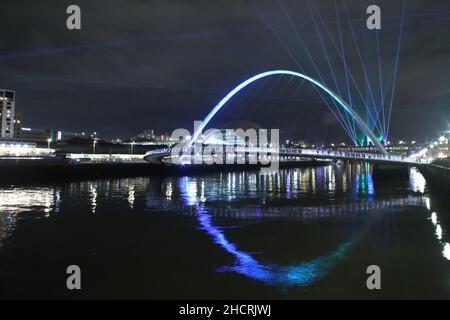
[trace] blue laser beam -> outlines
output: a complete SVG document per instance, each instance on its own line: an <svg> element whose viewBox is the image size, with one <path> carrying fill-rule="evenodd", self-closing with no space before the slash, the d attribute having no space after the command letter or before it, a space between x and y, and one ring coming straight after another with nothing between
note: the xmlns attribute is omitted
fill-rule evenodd
<svg viewBox="0 0 450 320"><path fill-rule="evenodd" d="M391 95L390 104L388 115L388 121L386 139L388 138L390 124L392 108L396 84L398 68L400 52L401 48L401 43L403 35L403 27L404 23L405 11L406 4L404 0L403 0L402 5L402 14L401 18L399 36L397 45L397 49L395 62L394 67L394 76Z"/></svg>
<svg viewBox="0 0 450 320"><path fill-rule="evenodd" d="M302 37L298 31L288 12L283 4L281 0L278 1L278 2L282 10L288 21L295 33L298 40L306 54L314 69L322 82L325 83L324 77L322 75L304 41ZM339 113L339 117L341 117L344 122L344 123L352 138L352 140L356 138L356 133L351 130L351 126L345 122L345 120L342 116L342 115L339 111L339 109L335 102L333 101L334 104ZM338 87L338 94L340 94L339 89Z"/></svg>
<svg viewBox="0 0 450 320"><path fill-rule="evenodd" d="M386 133L387 135L386 128L386 122L384 108L384 99L383 82L382 63L381 58L380 47L379 30L376 30L375 34L376 36L377 57L378 63L379 83L380 95L380 106L382 114L383 126L383 136L385 140L385 144L387 142Z"/></svg>
<svg viewBox="0 0 450 320"><path fill-rule="evenodd" d="M301 71L305 72L302 70L304 69L293 53L290 49L284 42L275 30L271 24L261 11L257 7L252 0L250 2L260 17L266 25L274 35L285 50L300 69L300 71ZM321 98L327 105L330 110L334 113L333 109L332 108L319 90L315 87L314 88L318 93ZM336 118L346 131L352 139L351 135L343 123L339 118L340 117L336 117Z"/></svg>
<svg viewBox="0 0 450 320"><path fill-rule="evenodd" d="M370 107L369 104L364 97L353 75L348 67L346 69L348 73L350 79L364 106L370 117L374 122L376 120L370 111ZM319 15L319 20L321 23L333 45L341 61L345 61L345 57L341 54L339 49L335 41L333 36L323 20L319 11L317 11L318 17Z"/></svg>
<svg viewBox="0 0 450 320"><path fill-rule="evenodd" d="M350 20L350 16L344 0L343 3L344 10L346 14L348 25L351 32L352 37L356 51L361 67L366 84L366 86L369 92L369 95L373 104L373 108L376 109L376 104L373 93L371 87L371 83L369 79L365 65L361 54L361 50L359 49L359 45L357 40L355 31L352 24ZM379 124L381 125L379 119L377 112L376 111L375 117L371 117L373 118L375 127ZM369 108L367 111L370 112Z"/></svg>
<svg viewBox="0 0 450 320"><path fill-rule="evenodd" d="M340 87L337 81L337 79L327 51L327 49L322 36L318 25L314 16L314 13L311 1L308 1L309 8L310 12L313 16L313 22L316 34L323 52L324 54L325 59L330 71L336 89L339 96L341 96ZM347 113L346 114L345 112L343 117L338 107L337 111L343 119L346 124L346 128L351 128L351 124Z"/></svg>

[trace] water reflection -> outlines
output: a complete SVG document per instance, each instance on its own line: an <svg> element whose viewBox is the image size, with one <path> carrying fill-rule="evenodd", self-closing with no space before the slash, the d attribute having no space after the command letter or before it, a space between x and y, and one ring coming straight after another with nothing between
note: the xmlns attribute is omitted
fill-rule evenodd
<svg viewBox="0 0 450 320"><path fill-rule="evenodd" d="M448 260L450 260L450 244L448 243L447 242L444 246L442 253L444 257Z"/></svg>
<svg viewBox="0 0 450 320"><path fill-rule="evenodd" d="M97 190L97 186L93 184L90 184L89 187L90 193L90 197L91 207L92 213L96 213L97 205L97 199L98 195Z"/></svg>
<svg viewBox="0 0 450 320"><path fill-rule="evenodd" d="M48 215L54 208L55 203L59 203L60 199L60 189L58 188L47 187L29 188L17 188L13 187L1 189L0 196L0 212L15 213L34 210L41 210Z"/></svg>
<svg viewBox="0 0 450 320"><path fill-rule="evenodd" d="M361 217L375 215L380 212L393 214L408 207L416 207L427 214L423 219L424 224L430 228L429 220L433 226L433 233L428 232L446 260L450 260L450 249L447 226L440 218L444 213L439 211L426 194L426 181L414 167L410 173L408 185L392 189L383 197L383 189L390 186L374 184L370 166L358 164L339 166L281 170L277 175L265 176L250 172L221 173L201 176L185 177L113 179L75 182L59 185L18 187L10 186L0 188L0 242L13 233L21 214L31 212L22 218L51 218L56 213L64 215L74 211L78 214L85 214L93 219L108 213L110 209L139 213L143 211L187 215L192 217L200 229L208 235L208 239L233 258L233 263L225 263L217 271L237 273L272 286L307 286L323 278L345 258L352 254L352 250L370 226L370 221L357 224ZM309 224L342 221L352 225L351 232L341 230L338 237L316 256L303 259L303 252L288 252L290 261L284 264L274 259L268 261L260 258L264 252L257 254L245 249L246 245L233 238L221 224L224 219L239 227L259 223L265 219L293 219ZM253 240L257 245L260 239L258 234ZM71 211L73 204L77 207Z"/></svg>
<svg viewBox="0 0 450 320"><path fill-rule="evenodd" d="M260 262L251 254L239 248L237 244L230 242L223 229L213 224L213 215L225 215L240 218L278 217L287 215L304 218L319 218L356 213L360 214L366 210L370 210L409 204L423 204L423 198L417 197L373 201L373 196L375 192L372 176L368 166L359 169L355 177L356 188L353 189L353 197L361 193L367 196L365 200L357 202L323 206L290 205L282 207L266 206L263 200L263 206L239 208L235 211L232 207L212 206L210 202L233 199L234 204L239 203L235 193L246 196L246 203L252 196L256 199L261 196L265 199L281 198L285 200L301 197L298 186L303 184L302 192L307 193L325 189L327 193L332 193L345 190L337 181L336 172L333 167L329 167L303 170L285 170L274 176L265 177L250 173L242 173L238 175L248 176L248 181L257 181L261 179L257 190L251 189L245 184L236 184L236 174L229 173L223 182L224 177L220 176L215 182L215 187L209 185L208 200L206 204L204 196L205 182L202 177L183 177L178 184L180 191L180 198L185 206L194 206L195 210L181 210L196 215L202 230L206 231L212 238L215 243L219 245L228 253L234 256L236 260L234 265L219 268L218 270L235 272L271 285L277 286L308 285L322 278L345 256L359 236L354 236L340 244L332 251L322 256L306 261L301 261L296 264L282 265L275 263L268 264ZM340 181L347 181L347 173L342 171ZM312 185L310 177L317 177ZM226 190L221 190L222 186L227 186ZM308 181L303 180L306 175Z"/></svg>
<svg viewBox="0 0 450 320"><path fill-rule="evenodd" d="M432 223L435 228L435 236L439 243L442 248L442 256L448 260L450 260L450 243L443 241L443 230L439 221L438 217L437 212L431 211L431 201L429 197L425 197L426 207L428 211L430 211L430 219ZM425 193L426 185L426 181L422 174L421 174L417 168L411 168L410 171L409 180L410 188L413 192L417 192L422 194Z"/></svg>
<svg viewBox="0 0 450 320"><path fill-rule="evenodd" d="M232 204L253 199L255 203L267 205L274 200L293 200L309 197L310 199L326 197L330 199L335 199L337 195L344 194L354 199L373 199L375 195L375 189L371 171L369 166L354 166L343 168L330 166L324 167L301 169L281 170L278 174L267 176L250 172L228 173L222 173L205 177L201 176L174 178L166 178L161 186L165 191L168 200L183 196L188 204L199 202L217 202ZM349 184L353 185L352 189L348 189ZM205 198L205 190L207 190L207 194Z"/></svg>
<svg viewBox="0 0 450 320"><path fill-rule="evenodd" d="M448 260L450 260L450 244L447 242L443 240L443 230L439 221L437 213L433 211L430 215L429 219L432 223L435 228L435 236L438 241L438 242L442 248L442 256ZM430 210L431 209L430 200L427 196L428 209Z"/></svg>
<svg viewBox="0 0 450 320"><path fill-rule="evenodd" d="M425 178L423 176L419 171L417 168L414 167L410 169L409 174L409 180L410 190L414 192L422 193L423 194L425 192L426 182Z"/></svg>
<svg viewBox="0 0 450 320"><path fill-rule="evenodd" d="M135 194L135 185L133 184L132 183L129 187L128 201L129 206L132 210L134 208Z"/></svg>
<svg viewBox="0 0 450 320"><path fill-rule="evenodd" d="M374 196L375 192L374 184L370 165L366 163L362 164L356 163L358 164L348 164L347 171L353 173L351 174L344 173L344 180L350 180L350 183L353 183L353 192L351 195L354 199L359 195L367 196L367 199L372 200Z"/></svg>
<svg viewBox="0 0 450 320"><path fill-rule="evenodd" d="M23 214L30 213L32 218L50 218L52 214L60 213L63 201L73 200L76 205L80 207L80 213L84 213L83 204L88 203L89 209L91 213L96 213L99 206L99 198L103 197L106 199L123 199L127 201L131 209L134 209L135 193L138 192L142 195L146 193L149 182L149 178L131 178L129 179L121 179L89 181L74 182L64 185L55 185L47 186L43 185L23 186L6 186L0 187L0 243L12 233L16 227L17 221Z"/></svg>
<svg viewBox="0 0 450 320"><path fill-rule="evenodd" d="M336 264L337 260L344 256L351 246L352 241L345 242L339 246L333 251L327 255L312 260L300 262L292 265L264 264L259 262L250 254L244 251L238 249L237 245L228 241L224 233L220 228L213 225L212 220L212 216L206 213L208 211L203 208L198 208L197 216L201 229L205 230L213 239L215 243L219 245L227 252L231 254L235 257L236 261L235 265L220 268L217 270L221 272L228 271L236 272L256 280L260 280L269 285L282 286L286 286L297 285L301 286L308 285L317 280L325 276L332 267Z"/></svg>
<svg viewBox="0 0 450 320"><path fill-rule="evenodd" d="M20 214L21 213L34 211L39 213L36 217L49 217L51 212L59 212L59 207L61 200L61 192L60 188L46 187L12 187L0 188L0 246L2 245L2 241L6 238L13 232Z"/></svg>

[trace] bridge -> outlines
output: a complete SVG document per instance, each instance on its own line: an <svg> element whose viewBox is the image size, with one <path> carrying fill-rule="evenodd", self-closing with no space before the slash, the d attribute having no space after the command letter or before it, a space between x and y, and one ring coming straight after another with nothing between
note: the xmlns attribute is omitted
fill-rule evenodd
<svg viewBox="0 0 450 320"><path fill-rule="evenodd" d="M315 88L323 91L337 103L337 106L341 108L353 118L363 133L364 133L381 154L387 154L387 152L374 133L356 111L342 98L332 90L322 83L304 74L298 72L287 70L272 70L270 71L262 72L242 82L232 90L223 98L219 102L208 114L204 119L201 124L196 130L190 140L190 145L196 143L199 137L201 137L202 132L215 115L226 105L226 103L242 90L251 84L263 78L279 75L286 75L299 78L312 84Z"/></svg>
<svg viewBox="0 0 450 320"><path fill-rule="evenodd" d="M412 165L426 164L428 161L411 157L405 157L396 155L343 151L339 151L323 149L289 148L282 147L278 148L272 148L237 146L226 146L223 158L225 163L227 158L240 156L249 161L254 157L264 157L263 161L275 161L284 162L301 161L305 159L322 159L351 160L386 163ZM195 163L196 159L200 163L210 163L217 159L221 155L217 153L212 155L205 155L197 149L193 147L187 147L179 150L172 148L155 149L147 152L143 158L148 162L158 164L166 163L179 164ZM215 146L208 145L211 149L219 150L223 145ZM172 156L176 154L180 155L175 160Z"/></svg>
<svg viewBox="0 0 450 320"><path fill-rule="evenodd" d="M154 163L166 163L170 162L179 164L192 163L192 154L194 159L201 160L201 163L214 161L218 155L204 156L204 152L203 141L199 141L203 135L202 132L217 113L226 105L228 101L242 90L251 84L260 79L276 75L286 75L296 77L301 79L307 81L331 97L337 104L341 108L353 119L361 130L376 148L379 153L368 153L313 149L293 148L277 148L234 146L231 150L227 146L225 157L234 157L234 155L243 155L251 161L254 156L257 160L261 160L261 154L265 161L299 161L304 158L325 159L360 160L373 162L377 162L409 164L414 164L427 163L418 159L411 157L405 157L388 154L383 145L366 123L349 104L332 90L320 82L304 74L298 72L286 70L273 70L260 73L242 82L229 92L226 96L221 99L207 115L191 137L184 137L185 146L179 147L183 154L176 157L172 157L173 153L179 155L178 150L171 148L153 150L146 153L144 159L149 162ZM202 145L202 150L198 150L198 145ZM220 147L208 145L215 149ZM189 161L185 160L189 157Z"/></svg>

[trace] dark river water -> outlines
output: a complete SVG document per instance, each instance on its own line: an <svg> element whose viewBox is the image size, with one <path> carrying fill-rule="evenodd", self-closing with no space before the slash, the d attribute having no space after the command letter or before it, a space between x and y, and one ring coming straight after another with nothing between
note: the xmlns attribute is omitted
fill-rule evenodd
<svg viewBox="0 0 450 320"><path fill-rule="evenodd" d="M442 200L430 193L423 177L417 170L411 169L409 178L381 179L372 177L369 166L351 166L286 169L273 176L262 176L257 172L218 173L188 177L151 177L82 181L64 183L0 185L0 298L266 298L289 299L326 298L450 298L450 209L442 204ZM66 286L66 267L77 264L81 269L82 290L69 291ZM375 264L381 269L381 290L368 290L366 268Z"/></svg>

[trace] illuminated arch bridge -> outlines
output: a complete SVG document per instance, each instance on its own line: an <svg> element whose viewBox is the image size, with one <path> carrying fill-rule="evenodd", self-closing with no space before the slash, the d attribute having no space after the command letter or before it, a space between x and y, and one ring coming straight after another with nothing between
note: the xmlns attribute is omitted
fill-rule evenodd
<svg viewBox="0 0 450 320"><path fill-rule="evenodd" d="M197 140L207 125L220 109L222 109L229 100L247 86L260 79L275 75L289 75L303 79L311 83L325 92L338 103L338 105L354 119L359 127L363 132L374 144L378 151L384 155L388 154L387 153L384 147L373 132L353 108L333 91L320 82L304 74L298 72L286 70L273 70L257 74L241 83L228 93L210 112L205 118L193 135L191 140L191 144Z"/></svg>
<svg viewBox="0 0 450 320"><path fill-rule="evenodd" d="M373 132L353 108L334 92L323 84L312 78L301 73L287 70L273 70L257 74L241 83L232 90L223 98L219 102L208 114L194 133L188 145L189 149L198 139L211 120L228 101L246 87L259 79L275 75L288 75L298 77L307 81L318 87L325 92L337 102L339 106L353 118L365 135L371 139L380 154L370 154L350 152L345 152L309 149L283 148L277 149L276 152L282 157L278 160L289 160L296 157L302 157L336 159L348 159L372 161L393 162L407 163L411 164L420 162L418 159L406 158L390 155L388 155L384 147ZM160 163L164 157L170 156L172 151L170 148L148 151L144 158L149 162Z"/></svg>

